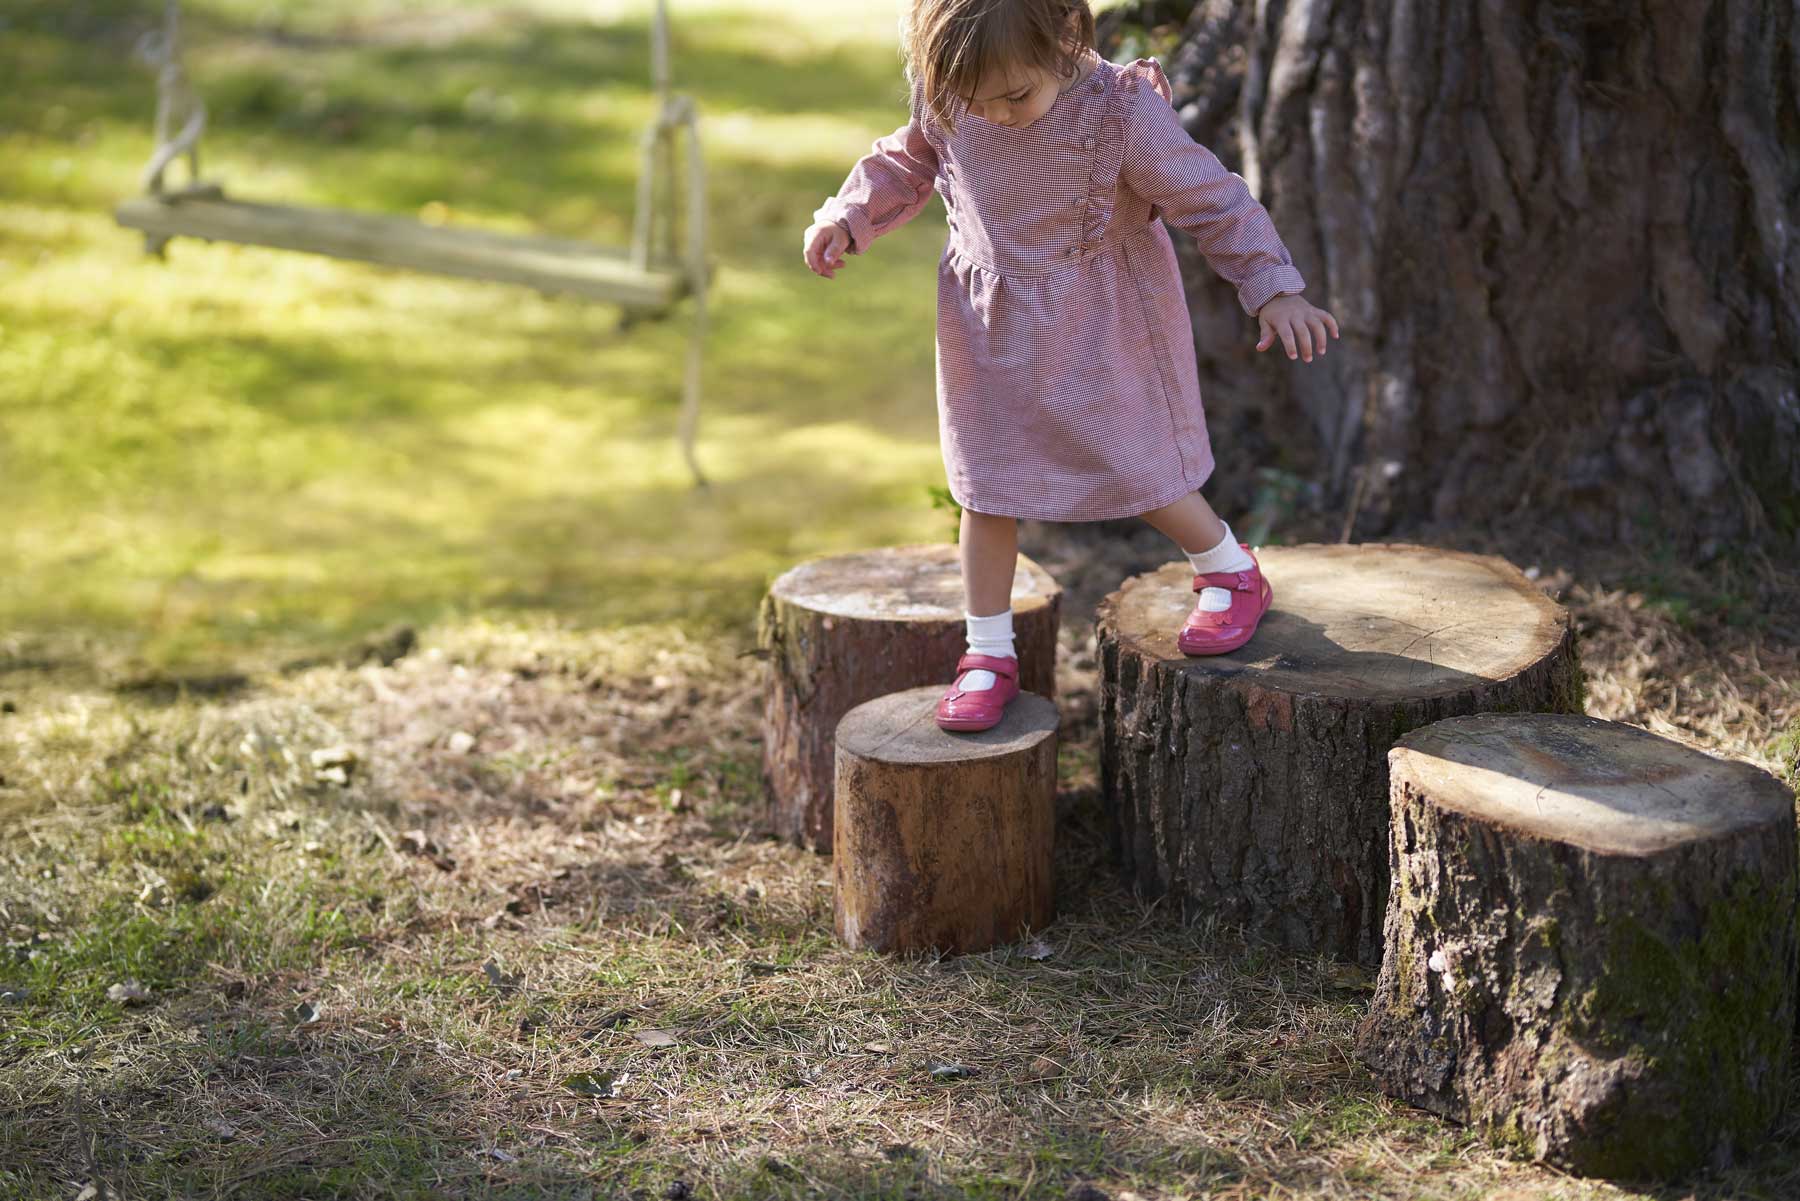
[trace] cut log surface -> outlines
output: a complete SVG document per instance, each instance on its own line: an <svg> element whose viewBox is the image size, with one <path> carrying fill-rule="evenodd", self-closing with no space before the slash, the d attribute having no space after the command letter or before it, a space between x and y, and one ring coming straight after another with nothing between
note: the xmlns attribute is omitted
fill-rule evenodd
<svg viewBox="0 0 1800 1201"><path fill-rule="evenodd" d="M955 680L955 664L966 649L965 609L958 548L951 544L924 544L832 555L801 563L777 578L764 599L759 619L759 643L768 656L765 695L763 778L773 826L782 838L824 853L832 849L833 738L838 722L853 706L888 693L935 683L941 692ZM1055 691L1055 660L1061 592L1054 580L1029 558L1019 556L1010 595L1022 689L1052 698Z"/></svg>
<svg viewBox="0 0 1800 1201"><path fill-rule="evenodd" d="M1669 1177L1725 1162L1763 1139L1783 1104L1795 1018L1796 848L1793 800L1784 785L1751 765L1723 761L1632 727L1576 716L1491 714L1447 720L1409 733L1391 753L1394 887L1386 916L1386 951L1371 1009L1358 1034L1358 1050L1393 1095L1459 1121L1476 1123L1576 1172L1627 1177Z"/></svg>
<svg viewBox="0 0 1800 1201"><path fill-rule="evenodd" d="M1181 562L1132 578L1098 609L1102 783L1114 816L1115 847L1129 876L1145 896L1175 895L1190 914L1212 914L1289 947L1378 964L1388 876L1388 750L1405 731L1449 716L1494 710L1580 711L1580 676L1568 614L1514 567L1499 558L1406 545L1365 544L1273 547L1257 552L1273 591L1272 606L1251 642L1228 656L1188 657L1176 647L1176 634L1195 604L1191 567Z"/></svg>
<svg viewBox="0 0 1800 1201"><path fill-rule="evenodd" d="M987 949L1046 926L1054 915L1053 860L1058 712L1052 701L1027 691L1009 703L1001 723L982 732L947 732L935 725L934 710L943 687L932 685L889 694L856 706L843 719L836 732L835 929L851 947L897 952L963 952Z"/></svg>

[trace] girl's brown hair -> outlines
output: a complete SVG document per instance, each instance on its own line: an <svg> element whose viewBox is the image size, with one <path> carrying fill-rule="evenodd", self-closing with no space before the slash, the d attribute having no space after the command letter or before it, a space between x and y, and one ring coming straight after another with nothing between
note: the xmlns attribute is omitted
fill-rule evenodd
<svg viewBox="0 0 1800 1201"><path fill-rule="evenodd" d="M902 29L909 77L922 86L925 107L931 118L946 130L953 128L955 110L967 101L984 76L1022 69L1045 70L1060 78L1076 74L1085 51L1095 43L1095 20L1087 0L913 0Z"/></svg>

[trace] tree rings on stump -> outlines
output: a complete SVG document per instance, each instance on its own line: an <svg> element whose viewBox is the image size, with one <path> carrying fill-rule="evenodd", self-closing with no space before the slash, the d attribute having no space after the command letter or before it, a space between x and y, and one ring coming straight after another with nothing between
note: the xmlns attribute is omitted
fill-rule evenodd
<svg viewBox="0 0 1800 1201"><path fill-rule="evenodd" d="M951 544L926 544L838 554L800 563L776 579L761 604L757 642L768 658L765 693L763 779L773 825L780 838L827 853L832 847L833 734L840 718L856 704L890 692L930 684L946 690L955 679L955 664L967 648L964 600L958 548ZM1053 698L1061 589L1040 566L1020 555L1010 596L1022 689Z"/></svg>
<svg viewBox="0 0 1800 1201"><path fill-rule="evenodd" d="M1248 645L1226 656L1188 657L1176 647L1177 633L1196 603L1191 567L1183 561L1131 578L1098 609L1102 785L1114 815L1115 846L1127 874L1145 896L1175 895L1189 913L1209 913L1279 944L1377 964L1387 888L1388 750L1404 732L1447 716L1493 710L1580 711L1580 676L1569 615L1513 566L1498 558L1415 546L1366 544L1271 547L1258 552L1273 603Z"/></svg>
<svg viewBox="0 0 1800 1201"><path fill-rule="evenodd" d="M846 714L836 731L835 929L848 946L895 952L935 950L951 953L986 949L1047 925L1054 915L1053 856L1058 712L1052 701L1027 691L1008 703L1001 723L981 732L947 732L936 725L933 713L944 688L934 685L890 694L859 705Z"/></svg>
<svg viewBox="0 0 1800 1201"><path fill-rule="evenodd" d="M1579 716L1487 715L1447 720L1409 733L1391 753L1394 886L1386 917L1386 954L1357 1048L1393 1096L1515 1139L1537 1156L1592 1175L1661 1178L1726 1161L1763 1138L1783 1103L1794 1024L1796 945L1796 840L1792 796L1772 777L1748 764L1723 761L1629 726Z"/></svg>

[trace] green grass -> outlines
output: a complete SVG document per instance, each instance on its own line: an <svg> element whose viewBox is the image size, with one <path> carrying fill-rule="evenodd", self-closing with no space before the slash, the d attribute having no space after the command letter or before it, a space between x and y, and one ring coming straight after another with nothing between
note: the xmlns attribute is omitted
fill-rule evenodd
<svg viewBox="0 0 1800 1201"><path fill-rule="evenodd" d="M258 249L177 241L159 263L109 219L150 151L151 76L128 52L149 6L105 0L74 7L38 0L8 7L0 69L13 83L0 97L0 265L9 275L0 306L0 502L0 626L45 637L75 624L146 664L170 669L308 654L394 622L544 611L599 625L673 619L694 630L741 625L766 581L800 556L855 546L948 537L930 490L941 483L932 388L932 275L942 216L926 216L829 285L800 266L799 233L855 157L903 116L897 60L881 5L678 5L676 77L705 113L713 246L720 262L698 455L715 486L694 491L672 440L686 315L621 331L610 307ZM205 166L240 196L413 214L429 207L461 222L621 242L628 236L637 136L649 114L647 4L534 4L471 23L443 45L422 38L472 6L230 3L187 4L190 73L212 107Z"/></svg>

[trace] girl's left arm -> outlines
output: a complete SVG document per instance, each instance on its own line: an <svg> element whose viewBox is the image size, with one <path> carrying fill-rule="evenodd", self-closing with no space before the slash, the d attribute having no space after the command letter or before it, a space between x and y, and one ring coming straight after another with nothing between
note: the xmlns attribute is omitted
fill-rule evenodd
<svg viewBox="0 0 1800 1201"><path fill-rule="evenodd" d="M1157 207L1166 222L1191 234L1212 269L1234 285L1244 311L1253 316L1278 293L1299 294L1306 285L1264 207L1253 197L1243 177L1227 170L1213 152L1191 139L1162 91L1167 87L1157 68L1155 81L1139 80L1137 99L1125 124L1125 148L1120 180L1135 193Z"/></svg>

